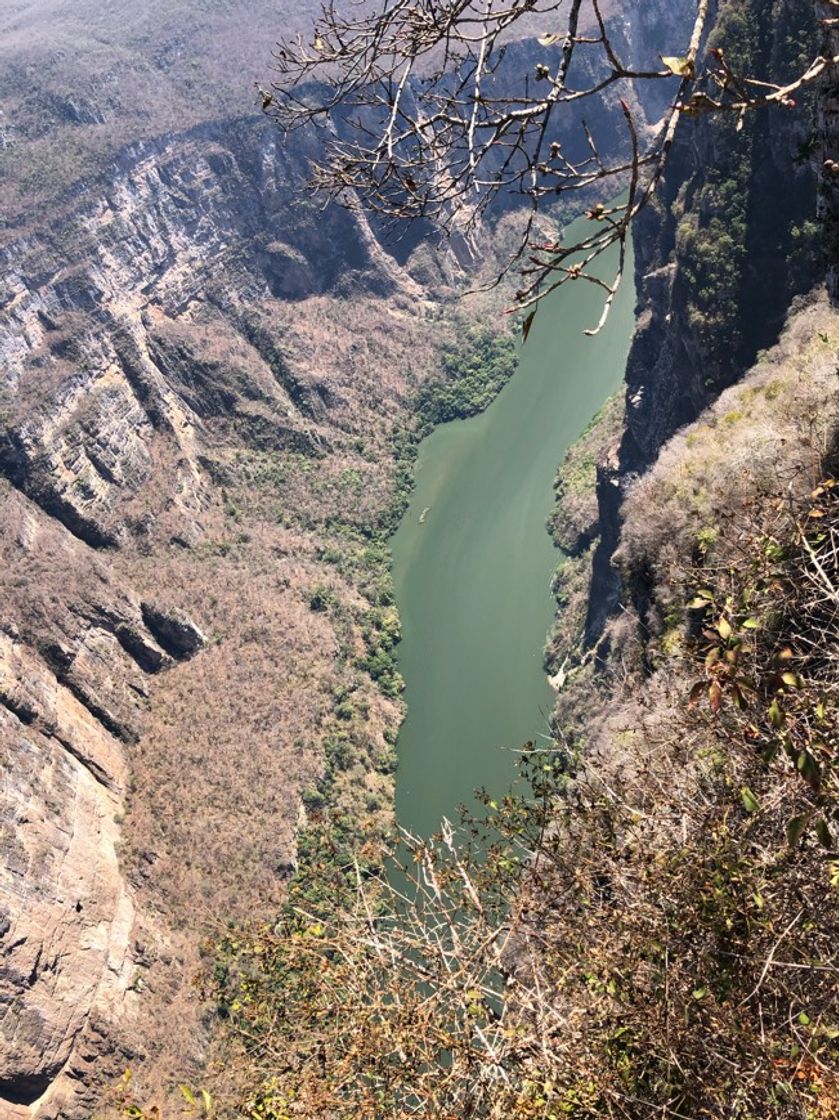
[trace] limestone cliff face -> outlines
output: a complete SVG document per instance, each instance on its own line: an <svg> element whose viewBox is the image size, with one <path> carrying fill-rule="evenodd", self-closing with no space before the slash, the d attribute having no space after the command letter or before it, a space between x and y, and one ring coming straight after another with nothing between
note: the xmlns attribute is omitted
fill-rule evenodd
<svg viewBox="0 0 839 1120"><path fill-rule="evenodd" d="M0 638L0 671L3 691L0 709L0 738L3 744L4 781L2 795L3 870L0 874L2 978L0 982L0 1031L4 1042L0 1068L0 1091L5 1115L28 1115L26 1107L46 1096L49 1110L59 1114L65 1102L59 1075L84 1075L85 1053L77 1045L98 1020L128 1011L131 976L130 939L134 916L132 899L116 859L117 823L124 793L125 765L120 745L88 709L25 644L4 633Z"/></svg>
<svg viewBox="0 0 839 1120"><path fill-rule="evenodd" d="M392 285L381 252L378 259L360 220L334 208L325 213L290 193L289 182L300 177L302 152L294 162L278 149L278 138L269 127L246 121L228 127L226 138L212 128L142 146L126 155L104 193L4 252L2 266L9 283L0 337L8 412L0 456L5 476L93 547L114 547L129 534L148 534L162 517L195 521L204 499L195 460L202 426L231 413L244 424L256 425L258 414L282 418L280 427L289 444L305 443L307 428L318 408L318 386L300 383L263 353L242 324L252 304L267 298L297 299L327 290L337 281L384 293ZM199 305L218 316L220 332L230 323L230 343L243 347L251 366L241 392L224 401L201 385L180 383L190 346L183 340L180 349L165 336L172 321L194 322ZM149 480L157 490L158 456L171 459L172 476L166 492L148 500ZM143 510L144 525L131 518L131 499Z"/></svg>
<svg viewBox="0 0 839 1120"><path fill-rule="evenodd" d="M336 641L325 620L310 617L304 589L324 577L313 543L296 529L300 519L264 509L232 513L233 495L267 477L282 485L281 454L307 472L335 452L321 479L366 462L355 446L386 398L405 393L400 376L369 392L382 367L399 369L410 350L417 374L427 357L414 339L425 313L419 290L382 249L362 216L309 201L300 191L306 141L289 151L266 122L245 119L204 125L126 149L94 190L57 202L54 215L2 248L4 290L0 312L0 756L2 760L0 910L0 1116L66 1117L90 1114L124 1067L136 1061L177 1076L200 1058L203 1034L189 984L201 924L247 906L259 890L268 904L291 860L299 791L322 765L318 744L340 667L329 667ZM394 706L371 697L371 744L394 717ZM355 332L353 316L368 326L363 343Z"/></svg>
<svg viewBox="0 0 839 1120"><path fill-rule="evenodd" d="M756 114L740 132L733 122L707 117L683 121L657 202L640 216L635 235L638 322L626 369L626 420L622 440L599 471L598 486L602 539L594 558L594 583L586 628L586 642L594 643L618 600L620 579L610 560L620 534L620 509L626 481L650 466L662 445L750 366L759 350L774 343L794 295L809 291L822 272L816 209L816 173L808 150L814 112L813 100L804 98L795 110ZM797 76L818 49L818 39L811 0L753 0L748 5L719 4L711 42L725 45L730 57L750 73Z"/></svg>

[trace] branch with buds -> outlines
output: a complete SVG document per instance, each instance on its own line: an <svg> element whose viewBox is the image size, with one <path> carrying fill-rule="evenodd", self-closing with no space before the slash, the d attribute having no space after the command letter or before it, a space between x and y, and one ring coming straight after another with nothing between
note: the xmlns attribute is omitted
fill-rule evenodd
<svg viewBox="0 0 839 1120"><path fill-rule="evenodd" d="M719 48L699 62L709 19L709 0L698 0L688 48L682 56L661 55L659 66L638 70L624 59L601 0L399 0L369 11L365 3L346 8L328 0L308 42L301 37L275 48L275 81L263 94L263 108L286 131L314 125L321 129L323 151L312 170L312 185L330 198L362 206L389 224L423 219L444 236L458 235L475 245L484 220L503 200L518 195L527 205L520 238L501 275L519 266L524 281L510 310L532 312L544 297L568 281L584 280L604 291L603 313L592 334L602 329L624 273L627 243L632 222L657 192L681 116L705 113L737 113L740 123L749 111L768 106L795 107L795 93L817 81L832 61L818 56L796 81L783 86L741 75ZM604 200L588 209L593 229L573 244L561 240L533 242L535 219L544 207L561 201L582 208L599 195ZM593 102L607 103L614 95L623 139L605 152L580 114ZM515 73L514 57L522 19L551 29L536 40L545 56L528 74ZM671 103L658 127L651 131L636 96L641 83L664 83L675 86ZM594 265L606 254L618 261L608 281ZM626 191L621 202L606 202Z"/></svg>

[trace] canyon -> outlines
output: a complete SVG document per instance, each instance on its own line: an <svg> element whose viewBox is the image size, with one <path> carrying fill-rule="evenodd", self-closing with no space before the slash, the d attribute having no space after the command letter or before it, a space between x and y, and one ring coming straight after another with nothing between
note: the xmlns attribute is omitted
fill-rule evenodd
<svg viewBox="0 0 839 1120"><path fill-rule="evenodd" d="M398 634L385 541L405 503L405 458L399 454L419 389L441 378L441 345L469 345L477 328L501 339L500 295L458 300L465 278L453 251L429 238L395 241L357 208L326 206L303 188L317 139L302 133L287 141L254 110L252 83L264 79L273 38L306 26L306 6L281 14L269 3L78 4L11 2L0 17L0 188L3 291L0 297L0 587L0 756L3 760L0 886L0 1115L18 1120L86 1117L107 1104L127 1068L142 1099L203 1078L213 1052L214 1014L197 982L204 938L256 914L269 922L298 863L298 835L325 810L318 783L336 758L330 807L375 831L392 822L394 744L404 710L390 655ZM677 149L659 207L647 213L635 238L641 315L629 361L626 423L614 414L597 450L597 507L570 541L577 607L559 624L580 646L582 693L589 687L590 652L606 639L622 657L625 640L610 621L626 589L615 549L631 557L633 605L646 639L665 633L663 597L642 556L662 549L644 538L637 496L626 532L621 504L670 438L734 383L780 333L791 297L808 292L818 278L805 251L789 289L778 291L767 260L806 238L815 186L807 166L788 173L786 158L800 125L791 117L783 128L754 127L745 168L728 135L699 120ZM696 298L697 227L735 220L709 189L707 167L734 167L752 191L733 293L737 318L767 307L760 331L728 347ZM637 57L664 22L678 40L691 5L648 4L630 9L622 30ZM806 5L789 2L759 46L765 60L782 52ZM772 241L764 184L783 178L791 219ZM803 306L791 333L833 331L829 309ZM582 701L573 690L559 704L572 728ZM663 107L659 98L645 107L652 122Z"/></svg>

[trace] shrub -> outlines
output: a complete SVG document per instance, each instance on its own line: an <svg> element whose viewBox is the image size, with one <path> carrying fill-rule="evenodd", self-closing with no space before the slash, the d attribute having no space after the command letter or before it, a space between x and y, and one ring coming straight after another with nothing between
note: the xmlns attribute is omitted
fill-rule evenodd
<svg viewBox="0 0 839 1120"><path fill-rule="evenodd" d="M839 482L829 477L792 507L771 494L749 524L729 524L716 539L713 557L686 555L675 595L683 595L684 637L636 702L638 679L599 684L603 705L582 685L603 726L572 775L566 748L524 749L519 787L498 802L483 798L486 813L423 843L406 837L382 875L380 845L354 837L347 821L325 826L302 846L307 866L276 926L246 939L222 937L216 994L241 1042L252 1090L239 1109L249 1119L265 1115L402 1120L403 1116L603 1120L726 1116L738 1120L834 1120L839 1102L839 1021L832 977L839 968L839 767Z"/></svg>

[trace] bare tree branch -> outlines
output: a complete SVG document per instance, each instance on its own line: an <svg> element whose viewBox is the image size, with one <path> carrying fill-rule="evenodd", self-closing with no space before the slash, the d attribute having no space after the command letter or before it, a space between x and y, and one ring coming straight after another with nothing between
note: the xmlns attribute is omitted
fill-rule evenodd
<svg viewBox="0 0 839 1120"><path fill-rule="evenodd" d="M603 12L603 0L415 0L343 5L327 0L310 38L281 43L275 50L275 80L264 96L265 109L285 131L318 124L322 131L323 149L313 169L312 184L331 198L355 201L387 222L425 219L444 236L459 235L474 245L487 215L513 195L529 204L520 239L503 271L523 260L523 285L516 295L514 309L533 309L546 295L568 281L582 279L604 290L603 312L591 335L602 329L623 276L627 242L633 221L651 200L661 181L681 118L706 113L735 114L741 125L746 113L762 107L793 107L795 93L816 81L836 60L817 56L796 80L782 85L741 73L719 48L702 53L709 20L709 0L698 0L686 52L661 54L661 68L636 69L621 57L620 33ZM535 217L543 207L578 199L581 210L593 196L601 201L588 211L593 230L572 244L561 240L532 244ZM674 94L660 126L651 130L640 105L639 92L645 84L665 82ZM589 105L609 106L614 96L617 128L607 144L597 139L579 114ZM536 41L545 58L533 68L522 62L521 36L531 37L534 26L546 30ZM619 259L613 280L606 282L597 271L597 261L617 244ZM675 45L662 42L662 53ZM624 190L628 197L611 203Z"/></svg>

